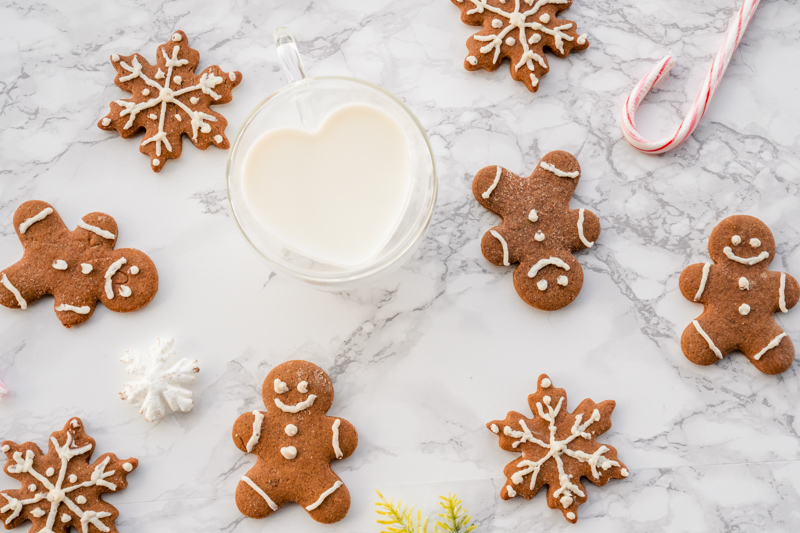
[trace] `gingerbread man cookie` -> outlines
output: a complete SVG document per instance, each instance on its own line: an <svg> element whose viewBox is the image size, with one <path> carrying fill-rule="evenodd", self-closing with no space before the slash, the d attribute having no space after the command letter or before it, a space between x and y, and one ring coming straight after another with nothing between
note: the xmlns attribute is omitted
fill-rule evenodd
<svg viewBox="0 0 800 533"><path fill-rule="evenodd" d="M264 381L262 393L266 411L255 411L240 416L234 424L233 439L239 450L257 455L256 465L239 481L235 498L241 513L253 518L262 518L271 514L288 502L300 503L317 522L330 523L339 521L347 514L350 503L349 491L330 467L331 460L347 458L355 450L358 440L355 428L346 420L325 415L333 402L334 392L330 379L322 369L308 362L296 360L284 363L274 368Z"/></svg>
<svg viewBox="0 0 800 533"><path fill-rule="evenodd" d="M739 350L761 371L768 374L777 374L789 369L794 359L794 349L792 341L774 319L774 314L779 311L784 313L796 305L800 296L800 287L793 277L785 273L767 270L775 254L775 241L769 228L760 220L750 216L738 215L726 218L712 230L708 248L713 263L691 265L682 272L679 283L682 294L689 300L704 304L704 311L684 330L681 340L682 351L690 361L700 365L711 365L732 351Z"/></svg>
<svg viewBox="0 0 800 533"><path fill-rule="evenodd" d="M47 294L55 296L55 310L58 317L67 328L89 320L99 299L111 311L122 312L137 310L150 302L159 288L156 267L147 255L136 249L114 249L118 233L117 223L110 215L96 212L84 216L74 231L69 231L52 205L42 201L29 201L22 204L14 213L13 224L24 249L22 260L0 272L0 305L11 308L26 309L29 304Z"/></svg>
<svg viewBox="0 0 800 533"><path fill-rule="evenodd" d="M485 167L473 179L473 195L484 207L502 217L502 224L493 228L483 236L481 245L484 256L493 264L507 266L518 263L513 276L515 288L522 299L532 306L542 310L555 310L565 307L577 297L583 284L583 270L571 252L593 246L600 233L599 219L595 214L585 209L571 210L568 204L580 177L580 165L574 156L561 150L547 153L530 177L520 177L499 166Z"/></svg>

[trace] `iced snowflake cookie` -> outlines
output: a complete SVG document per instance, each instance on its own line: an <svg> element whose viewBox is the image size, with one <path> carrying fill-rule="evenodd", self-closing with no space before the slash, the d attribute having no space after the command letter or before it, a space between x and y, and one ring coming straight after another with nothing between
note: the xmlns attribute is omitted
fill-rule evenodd
<svg viewBox="0 0 800 533"><path fill-rule="evenodd" d="M155 65L150 65L140 53L129 56L112 55L111 60L117 72L114 84L133 95L129 98L112 101L110 113L97 123L101 129L118 132L123 138L129 138L144 128L145 134L139 150L150 157L152 170L159 173L168 159L176 159L181 156L182 145L181 136L186 134L197 148L204 150L211 144L223 149L229 148L230 144L224 132L228 122L223 116L211 110L209 106L231 102L232 90L243 80L240 72L225 73L217 66L207 67L199 76L195 71L199 63L199 53L190 47L185 33L177 30L168 42L158 47Z"/></svg>
<svg viewBox="0 0 800 533"><path fill-rule="evenodd" d="M199 371L198 361L185 358L175 361L174 339L168 339L163 342L158 337L156 345L152 347L149 355L143 355L128 350L120 361L126 364L126 371L138 379L124 385L124 390L120 394L121 398L131 404L141 406L140 412L148 422L158 421L170 410L174 412L189 412L193 407L192 392L183 386L195 380L196 375Z"/></svg>
<svg viewBox="0 0 800 533"><path fill-rule="evenodd" d="M521 453L521 457L508 464L504 469L507 480L501 491L501 498L506 500L519 495L528 500L536 496L543 485L547 485L547 503L550 508L560 510L569 522L576 523L578 515L578 507L588 500L581 480L583 476L597 486L603 486L611 479L621 479L628 476L628 469L618 460L616 449L597 443L596 438L611 428L610 418L616 402L609 400L597 404L587 398L570 414L567 409L567 398L564 389L555 388L547 375L540 375L537 392L528 397L528 403L534 415L533 420L513 411L509 412L504 420L494 420L486 427L499 436L499 446L508 452Z"/></svg>
<svg viewBox="0 0 800 533"><path fill-rule="evenodd" d="M333 402L334 392L331 381L322 369L308 362L296 360L284 363L274 368L264 381L262 393L266 411L254 411L240 416L234 424L233 439L239 450L257 455L257 463L240 481L236 490L236 502L241 512L250 518L262 518L271 514L288 502L300 503L316 522L333 523L343 519L350 507L350 494L339 477L332 471L330 464L333 460L347 458L356 449L358 438L355 428L346 420L325 415Z"/></svg>
<svg viewBox="0 0 800 533"><path fill-rule="evenodd" d="M751 216L738 215L726 218L712 230L708 247L712 263L690 265L681 273L679 284L685 298L704 305L704 312L684 330L681 340L682 349L689 360L702 366L715 363L734 350L739 350L761 371L768 374L779 374L791 366L795 353L792 341L774 319L774 313L785 312L796 305L800 296L800 287L793 277L785 273L767 270L775 254L775 243L772 233L764 223Z"/></svg>
<svg viewBox="0 0 800 533"><path fill-rule="evenodd" d="M32 521L30 532L66 533L72 528L83 533L117 533L115 521L119 514L116 508L101 499L102 493L121 491L127 487L126 476L137 467L138 461L132 458L121 460L111 453L102 454L93 464L89 464L96 442L85 433L82 422L79 418L71 418L62 430L51 434L48 451L45 455L35 443L29 442L22 444L6 441L1 444L7 459L4 471L22 484L20 489L0 491L0 518L8 529L16 528L28 520Z"/></svg>
<svg viewBox="0 0 800 533"><path fill-rule="evenodd" d="M503 217L502 224L493 228L483 236L481 245L484 256L493 264L505 266L518 263L513 276L515 288L522 299L532 306L542 310L555 310L565 307L577 297L583 285L583 270L571 252L593 246L600 233L599 219L595 214L585 209L571 210L568 204L580 177L580 166L574 156L561 150L546 154L530 177L521 177L499 166L487 167L478 172L473 181L473 195L485 208Z"/></svg>
<svg viewBox="0 0 800 533"><path fill-rule="evenodd" d="M110 311L127 312L142 308L152 300L158 289L158 275L154 264L147 255L136 249L114 249L118 234L117 224L110 215L96 212L83 216L74 231L68 230L61 218L51 205L42 201L29 201L22 204L14 213L13 224L24 249L22 260L0 272L0 304L6 307L24 309L31 303L45 295L52 294L55 298L55 312L65 327L70 327L83 323L91 317L99 299Z"/></svg>
<svg viewBox="0 0 800 533"><path fill-rule="evenodd" d="M585 35L577 35L575 22L557 19L558 14L570 7L573 0L451 0L461 11L462 21L470 25L484 27L481 31L469 38L467 42L469 53L464 64L465 68L472 71L482 69L489 71L497 70L506 57L511 61L511 73L513 78L524 83L532 93L538 90L540 78L550 70L545 55L545 47L562 59L574 50L584 50L590 45Z"/></svg>

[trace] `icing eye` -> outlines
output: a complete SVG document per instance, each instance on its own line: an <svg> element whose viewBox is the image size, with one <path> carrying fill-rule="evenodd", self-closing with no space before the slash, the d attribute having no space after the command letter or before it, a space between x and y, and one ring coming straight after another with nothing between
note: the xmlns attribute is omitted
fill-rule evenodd
<svg viewBox="0 0 800 533"><path fill-rule="evenodd" d="M274 381L274 391L278 394L283 394L289 391L289 388L286 383L277 378Z"/></svg>
<svg viewBox="0 0 800 533"><path fill-rule="evenodd" d="M731 237L731 241L733 245L737 245L741 244L742 240L740 236L738 235L734 235Z"/></svg>
<svg viewBox="0 0 800 533"><path fill-rule="evenodd" d="M307 393L308 391L308 384L306 381L302 381L297 385L297 390L301 393Z"/></svg>
<svg viewBox="0 0 800 533"><path fill-rule="evenodd" d="M532 222L537 222L539 219L536 209L532 209L528 215L528 219Z"/></svg>
<svg viewBox="0 0 800 533"><path fill-rule="evenodd" d="M751 238L749 242L750 246L754 248L756 248L760 247L762 243L761 242L759 239L755 238Z"/></svg>

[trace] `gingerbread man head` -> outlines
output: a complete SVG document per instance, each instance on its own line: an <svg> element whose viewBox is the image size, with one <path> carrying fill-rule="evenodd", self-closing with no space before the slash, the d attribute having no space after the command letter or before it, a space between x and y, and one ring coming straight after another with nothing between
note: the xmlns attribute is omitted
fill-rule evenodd
<svg viewBox="0 0 800 533"><path fill-rule="evenodd" d="M775 241L768 227L755 217L739 215L726 218L713 230L709 242L709 252L713 263L691 265L682 272L679 283L682 294L688 299L704 305L704 311L684 331L681 341L683 352L691 362L703 365L713 364L732 351L741 351L762 372L775 375L789 368L794 360L794 349L792 341L774 319L774 312L787 312L800 300L800 287L793 277L785 273L768 270L775 253Z"/></svg>
<svg viewBox="0 0 800 533"><path fill-rule="evenodd" d="M253 411L240 416L234 424L233 441L242 451L255 454L258 458L254 467L243 476L236 490L236 502L242 513L253 518L263 518L278 510L284 503L298 502L316 521L330 523L343 519L349 509L350 497L346 487L330 466L331 461L348 457L355 450L358 440L354 427L345 419L326 416L333 402L334 392L331 381L322 369L308 362L296 360L277 365L268 375L263 384L263 399L267 411Z"/></svg>
<svg viewBox="0 0 800 533"><path fill-rule="evenodd" d="M515 288L522 299L532 306L542 310L556 310L564 307L573 301L580 292L583 281L582 268L571 252L593 246L600 233L599 218L587 209L570 210L569 202L577 186L581 171L577 159L567 152L557 151L546 154L530 177L520 177L498 166L483 168L473 180L473 195L484 207L502 217L503 223L484 234L481 245L484 256L494 264L507 266L518 263L513 276Z"/></svg>
<svg viewBox="0 0 800 533"><path fill-rule="evenodd" d="M140 309L151 301L158 289L158 274L155 266L148 256L136 249L114 249L118 233L117 224L111 216L103 213L91 213L83 217L75 230L69 231L52 205L42 201L27 201L16 210L13 220L15 229L24 249L23 258L12 266L0 272L0 303L6 307L26 309L29 304L47 294L55 296L55 313L67 328L89 320L99 299L111 311L124 312Z"/></svg>

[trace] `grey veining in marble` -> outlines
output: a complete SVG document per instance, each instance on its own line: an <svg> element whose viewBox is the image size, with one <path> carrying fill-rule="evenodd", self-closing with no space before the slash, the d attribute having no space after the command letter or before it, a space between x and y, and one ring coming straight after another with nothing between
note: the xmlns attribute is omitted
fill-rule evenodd
<svg viewBox="0 0 800 533"><path fill-rule="evenodd" d="M680 296L677 279L685 265L706 259L707 236L718 221L735 212L755 215L770 225L779 248L772 268L800 275L800 17L795 0L763 0L702 124L683 146L658 158L637 153L621 137L617 115L629 90L657 59L673 53L679 64L637 115L644 133L655 137L675 127L697 90L739 1L577 0L568 13L592 41L589 49L562 60L550 55L551 70L535 95L510 78L506 66L493 73L464 71L465 41L476 29L460 22L458 9L447 0L271 0L64 2L0 3L0 265L12 264L22 252L10 222L16 205L32 197L52 202L71 228L88 211L112 213L120 227L119 246L137 246L154 258L161 276L161 290L149 308L126 316L100 309L88 323L71 331L60 326L47 299L22 312L0 309L0 376L14 392L0 404L0 438L43 442L71 416L80 415L101 451L140 458L127 490L106 498L120 509L119 531L378 531L373 510L375 488L434 513L437 494L456 491L484 531L795 531L800 529L800 374L798 364L780 376L763 376L738 353L711 367L695 367L680 353L679 334L701 308ZM226 152L185 146L182 157L154 175L136 143L102 131L94 125L121 91L114 84L109 54L140 52L149 58L174 29L183 29L201 55L201 68L213 64L245 74L231 104L215 108L227 117L231 139L253 106L283 85L271 33L280 24L293 28L310 75L343 74L362 78L394 92L415 111L431 136L440 176L440 201L428 236L408 265L374 286L338 295L318 292L274 274L248 246L229 213L225 189ZM314 523L299 506L287 507L265 522L242 518L232 499L236 484L255 459L243 456L230 440L231 425L239 414L260 406L261 381L274 364L301 357L327 368L336 385L335 411L358 427L361 444L353 457L335 466L354 496L347 519L328 528ZM565 149L577 155L584 172L572 204L598 213L604 230L595 248L577 254L587 276L581 295L569 308L551 314L531 309L516 296L509 269L492 266L480 255L480 238L497 220L471 198L471 176L484 166L497 164L526 175L548 150ZM572 409L584 397L617 400L612 429L602 439L617 448L632 476L600 488L591 486L575 527L543 501L499 500L503 467L509 459L483 425L513 409L521 410L543 371L568 391ZM146 350L157 336L176 338L180 355L200 360L194 411L150 425L117 396L127 375L118 360L126 349ZM778 318L795 341L800 341L800 310ZM0 488L16 487L13 479L1 477Z"/></svg>

